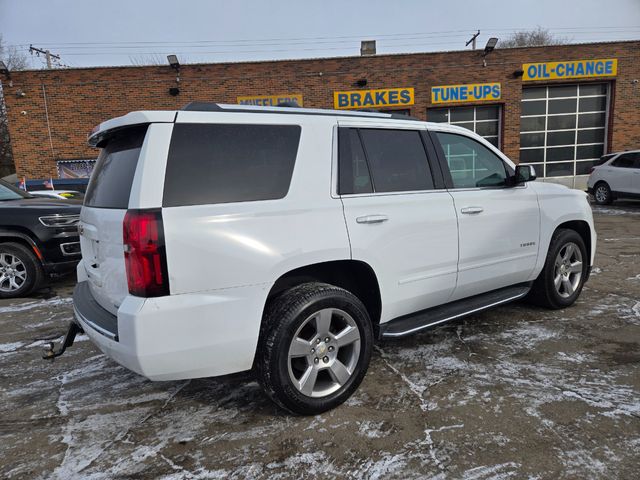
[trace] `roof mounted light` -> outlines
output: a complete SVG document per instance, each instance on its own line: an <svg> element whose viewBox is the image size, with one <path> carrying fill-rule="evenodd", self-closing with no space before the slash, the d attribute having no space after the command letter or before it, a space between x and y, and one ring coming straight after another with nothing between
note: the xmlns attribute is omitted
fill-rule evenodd
<svg viewBox="0 0 640 480"><path fill-rule="evenodd" d="M173 54L169 54L171 55L167 55L167 59L171 67L177 70L180 68L180 64L178 60L177 55Z"/></svg>

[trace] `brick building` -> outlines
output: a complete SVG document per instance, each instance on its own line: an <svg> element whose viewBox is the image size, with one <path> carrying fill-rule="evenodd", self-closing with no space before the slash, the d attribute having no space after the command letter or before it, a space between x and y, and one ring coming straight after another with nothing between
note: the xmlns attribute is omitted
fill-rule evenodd
<svg viewBox="0 0 640 480"><path fill-rule="evenodd" d="M302 60L182 65L178 72L170 66L88 68L13 72L10 79L3 79L15 165L19 176L44 178L73 175L90 167L97 152L86 145L86 134L101 121L135 110L156 109L178 109L190 101L199 100L223 103L274 103L280 99L295 100L307 107L398 110L424 120L452 122L473 129L495 144L514 160L536 165L539 176L582 188L589 169L603 153L640 147L640 41L616 42L495 50L483 59L481 50L432 53L380 55Z"/></svg>

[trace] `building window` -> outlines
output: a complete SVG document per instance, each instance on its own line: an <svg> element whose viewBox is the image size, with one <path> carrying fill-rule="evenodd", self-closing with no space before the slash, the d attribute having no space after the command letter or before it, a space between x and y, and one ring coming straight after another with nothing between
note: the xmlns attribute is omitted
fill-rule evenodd
<svg viewBox="0 0 640 480"><path fill-rule="evenodd" d="M433 108L427 109L427 120L431 122L444 123L461 126L473 131L487 140L495 146L500 148L500 107L496 105L488 105L490 106L458 107Z"/></svg>
<svg viewBox="0 0 640 480"><path fill-rule="evenodd" d="M520 145L520 163L534 165L538 176L543 177L555 177L587 175L591 167L598 163L605 150L608 94L607 84L579 84L570 85L524 88L522 97Z"/></svg>

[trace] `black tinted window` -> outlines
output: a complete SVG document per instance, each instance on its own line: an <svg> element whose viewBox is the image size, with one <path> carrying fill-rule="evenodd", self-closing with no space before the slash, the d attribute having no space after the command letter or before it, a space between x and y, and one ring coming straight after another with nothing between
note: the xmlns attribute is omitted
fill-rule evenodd
<svg viewBox="0 0 640 480"><path fill-rule="evenodd" d="M296 158L301 129L299 126L281 125L180 124L176 124L173 130L166 169L163 206L175 206L252 201L284 198L288 191Z"/></svg>
<svg viewBox="0 0 640 480"><path fill-rule="evenodd" d="M360 133L373 179L373 188L377 192L415 191L433 189L433 181L430 173L426 154L418 131L407 130L361 129Z"/></svg>
<svg viewBox="0 0 640 480"><path fill-rule="evenodd" d="M622 155L612 162L612 166L616 167L625 168L634 168L634 154L624 154Z"/></svg>
<svg viewBox="0 0 640 480"><path fill-rule="evenodd" d="M132 184L140 152L148 126L129 128L119 131L110 139L102 149L91 177L85 197L84 204L89 207L127 209Z"/></svg>
<svg viewBox="0 0 640 480"><path fill-rule="evenodd" d="M373 191L369 171L357 129L340 128L338 134L339 154L338 152L339 164L339 194L347 194L370 193Z"/></svg>

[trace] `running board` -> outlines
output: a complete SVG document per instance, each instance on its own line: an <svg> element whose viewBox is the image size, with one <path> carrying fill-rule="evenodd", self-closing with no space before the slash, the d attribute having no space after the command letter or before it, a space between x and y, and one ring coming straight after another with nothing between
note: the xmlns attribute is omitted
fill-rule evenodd
<svg viewBox="0 0 640 480"><path fill-rule="evenodd" d="M456 319L522 298L529 292L532 284L528 282L492 291L421 311L394 319L380 326L380 338L389 338L400 337L414 333L441 323Z"/></svg>

